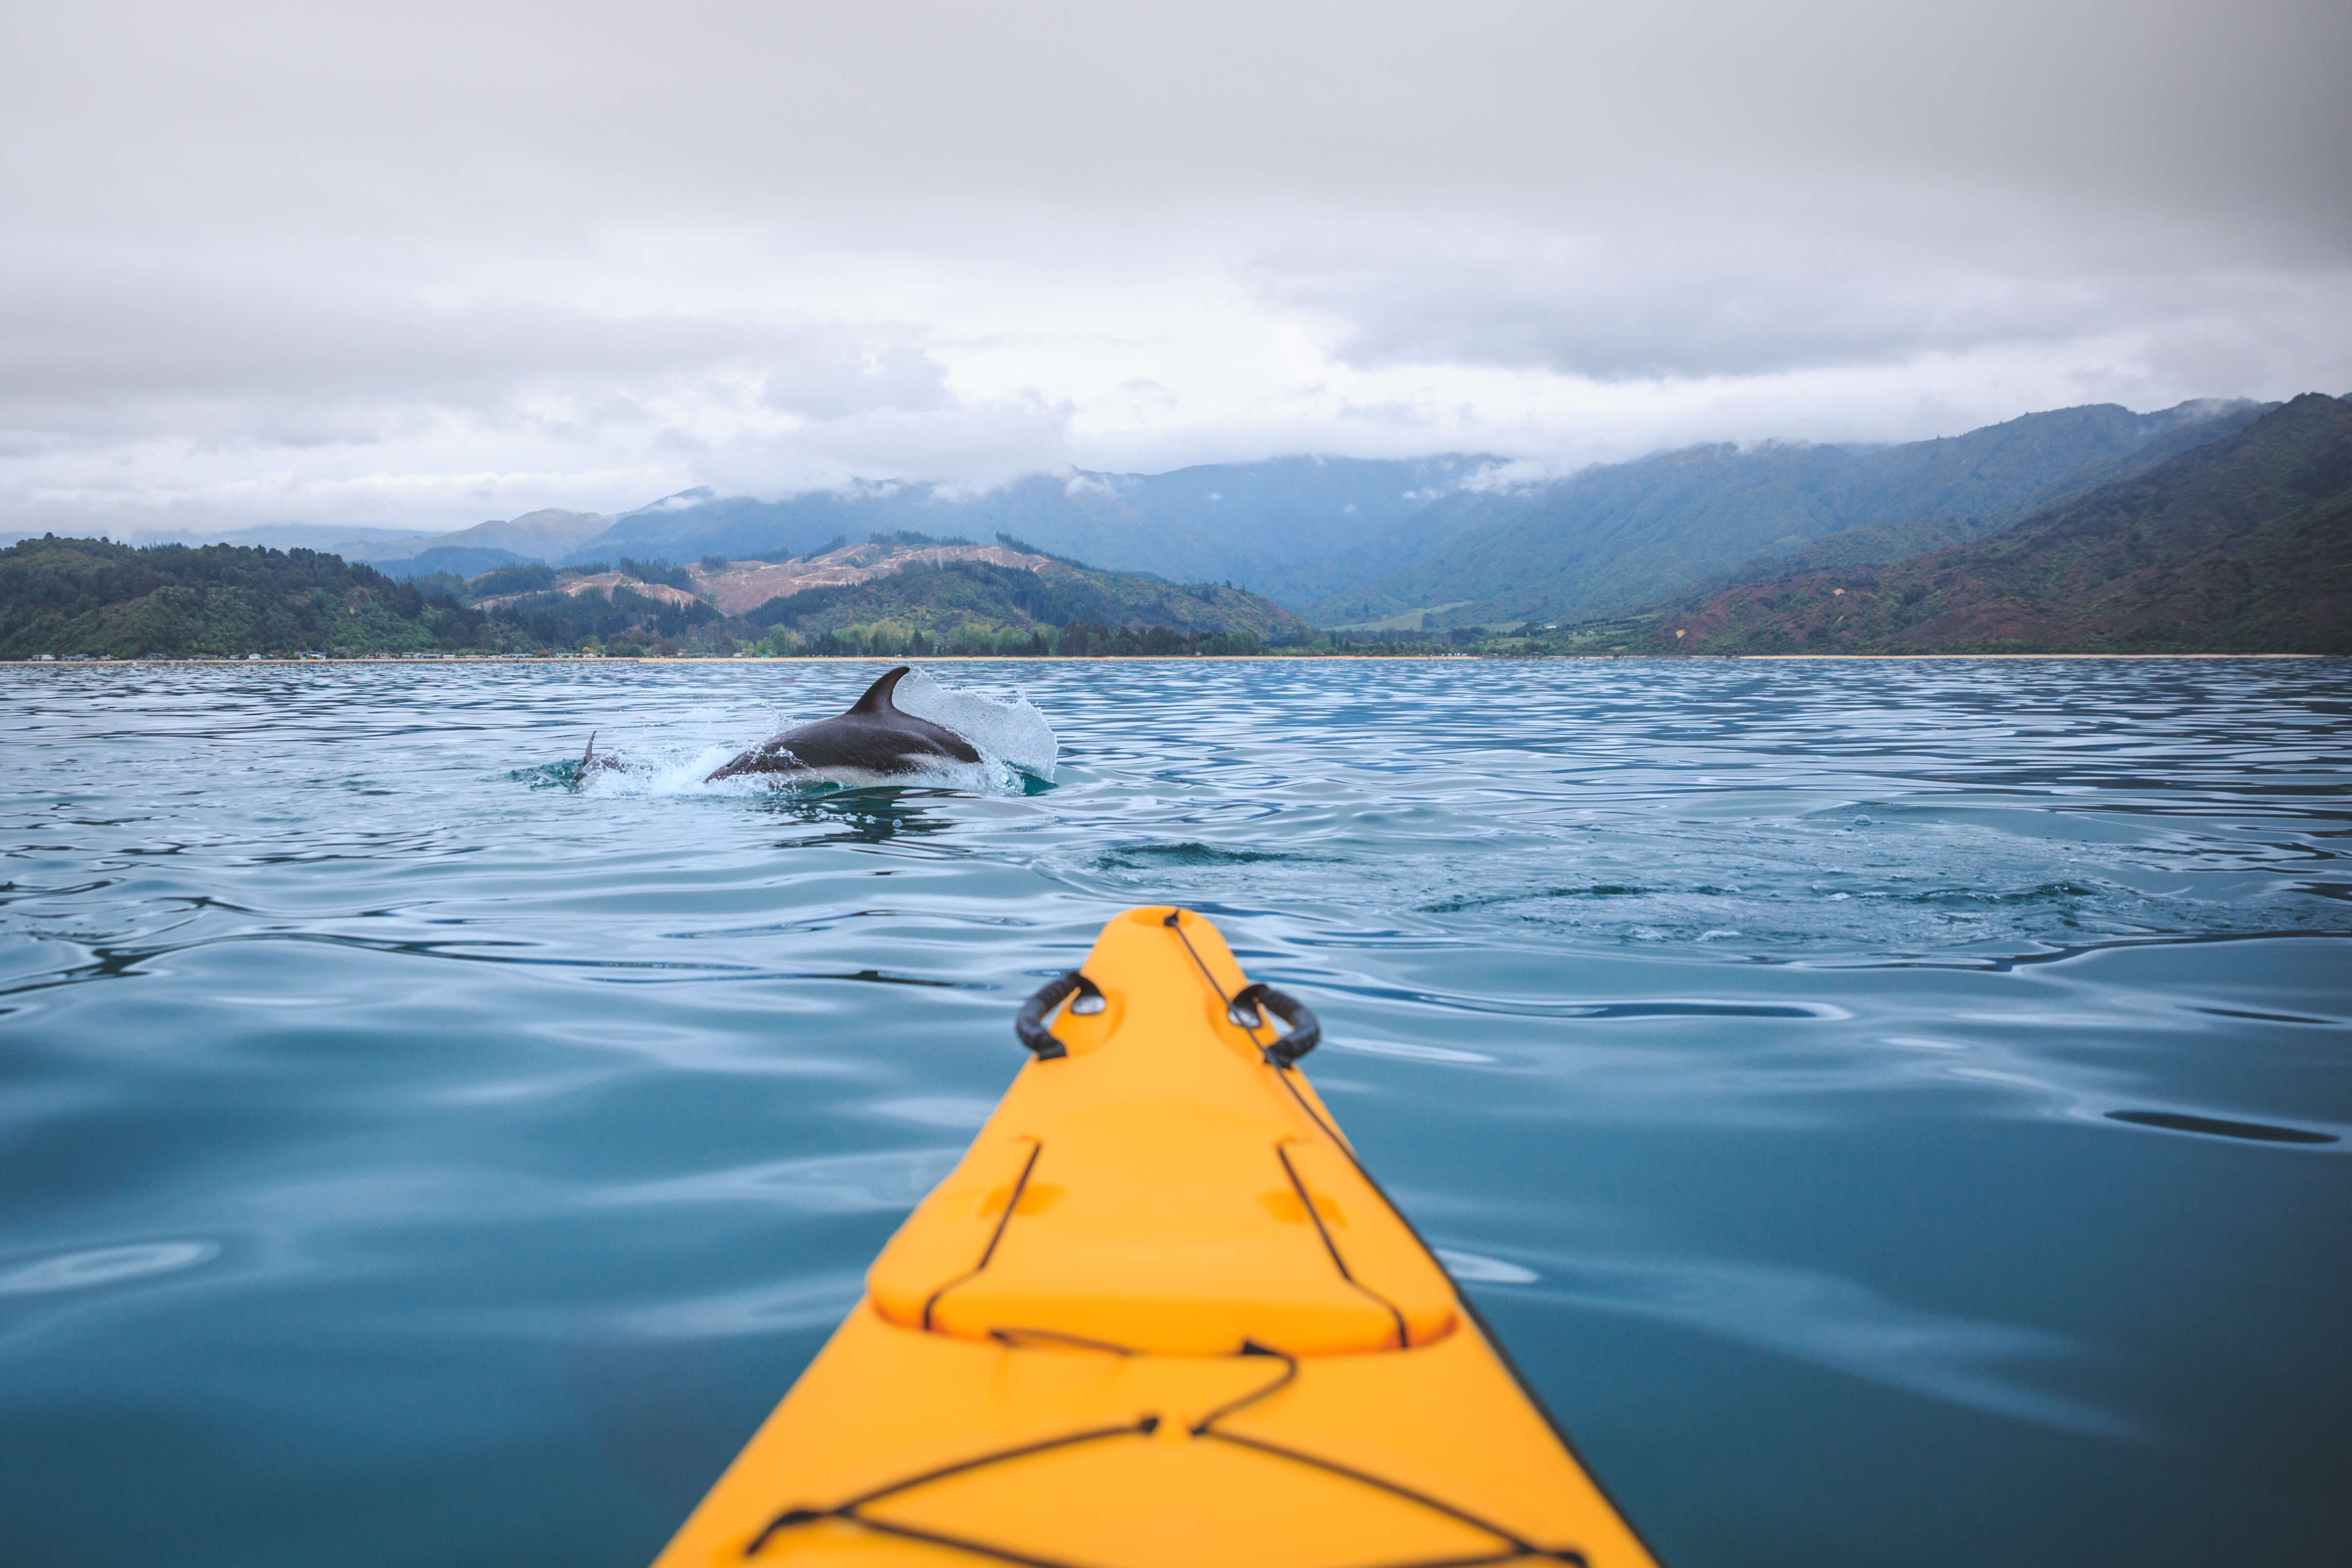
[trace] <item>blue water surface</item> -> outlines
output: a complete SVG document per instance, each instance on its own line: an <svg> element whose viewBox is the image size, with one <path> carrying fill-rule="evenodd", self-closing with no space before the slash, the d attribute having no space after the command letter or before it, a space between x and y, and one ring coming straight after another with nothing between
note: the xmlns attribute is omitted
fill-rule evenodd
<svg viewBox="0 0 2352 1568"><path fill-rule="evenodd" d="M845 704L881 666L849 664L10 668L0 685L0 1558L27 1564L633 1566L649 1558L855 1300L865 1262L956 1155L1021 1061L1014 1007L1124 905L1180 901L1213 917L1253 973L1307 998L1327 1026L1308 1072L1669 1567L2344 1562L2352 1518L2352 672L2338 662L1188 662L937 665L949 683L1025 689L1064 740L1057 786L1028 794L901 790L807 799L694 784L706 758ZM580 791L564 785L592 727L630 767Z"/></svg>

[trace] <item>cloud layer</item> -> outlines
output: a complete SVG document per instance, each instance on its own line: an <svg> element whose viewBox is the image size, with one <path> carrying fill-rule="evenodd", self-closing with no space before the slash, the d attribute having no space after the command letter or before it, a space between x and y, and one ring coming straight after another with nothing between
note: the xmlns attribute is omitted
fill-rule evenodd
<svg viewBox="0 0 2352 1568"><path fill-rule="evenodd" d="M877 475L988 484L1037 467L1153 467L1310 449L1385 455L1471 447L1558 465L1696 438L1916 436L2067 402L2352 390L2352 214L2340 167L2352 114L2331 76L2352 53L2352 12L2333 4L2047 3L1949 7L1672 5L691 6L14 5L1 20L0 528L210 528L291 520L432 528L551 505L615 508L695 484L771 493Z"/></svg>

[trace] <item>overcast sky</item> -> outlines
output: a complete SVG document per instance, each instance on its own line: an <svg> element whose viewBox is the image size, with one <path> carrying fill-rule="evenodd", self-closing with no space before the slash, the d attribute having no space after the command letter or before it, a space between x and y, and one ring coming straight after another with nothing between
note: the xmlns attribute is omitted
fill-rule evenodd
<svg viewBox="0 0 2352 1568"><path fill-rule="evenodd" d="M1916 438L2068 403L2352 391L2352 6L2336 0L1551 4L115 4L10 0L0 32L0 529L151 530L299 521L441 529L550 505L612 511L694 485L773 495L863 475L986 484L1034 469L1166 467L1305 451L1384 456L1479 449L1562 468L1693 440Z"/></svg>

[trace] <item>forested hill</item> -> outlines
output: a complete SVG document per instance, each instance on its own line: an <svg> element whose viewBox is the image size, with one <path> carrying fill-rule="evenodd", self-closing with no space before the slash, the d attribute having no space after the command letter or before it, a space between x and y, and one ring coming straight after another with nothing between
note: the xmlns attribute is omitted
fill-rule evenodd
<svg viewBox="0 0 2352 1568"><path fill-rule="evenodd" d="M747 612L751 622L810 637L865 626L896 626L902 634L921 629L934 638L971 623L1027 634L1040 627L1063 627L1075 622L1108 629L1162 627L1180 634L1228 634L1245 632L1262 643L1305 640L1313 628L1267 599L1215 582L1181 585L1144 575L1106 571L1041 553L1009 538L998 548L935 545L924 535L900 535L895 539L825 553L805 563L821 573L834 561L847 564L855 580L816 585L767 600Z"/></svg>
<svg viewBox="0 0 2352 1568"><path fill-rule="evenodd" d="M618 653L1239 653L1311 640L1313 630L1271 601L1230 587L1101 571L1011 542L986 547L902 534L786 564L711 559L691 566L626 559L562 570L529 562L463 580L446 573L402 581L327 553L227 546L132 548L100 540L45 537L0 549L0 658L238 656L243 654L600 652Z"/></svg>
<svg viewBox="0 0 2352 1568"><path fill-rule="evenodd" d="M326 553L221 545L133 548L100 540L48 536L0 549L0 658L92 655L285 653L344 646L392 652L424 651L456 645L468 615L452 601L434 604L417 588Z"/></svg>
<svg viewBox="0 0 2352 1568"><path fill-rule="evenodd" d="M1726 443L1694 447L1534 486L1465 490L1435 501L1411 523L1426 548L1379 577L1318 604L1308 613L1321 624L1360 625L1422 609L1434 624L1572 621L1623 613L1846 530L1933 525L1915 549L1989 535L2033 507L2156 464L2179 448L2228 436L2261 414L2257 404L2191 403L2149 414L2103 404L2035 413L1950 438L1860 451L1834 445L1774 443L1744 449ZM1380 558L1392 541L1374 540L1369 554Z"/></svg>
<svg viewBox="0 0 2352 1568"><path fill-rule="evenodd" d="M1807 572L1724 591L1666 615L1638 646L1654 653L2204 652L2352 653L2352 403L2308 393L2270 413L2237 434L2193 449L2136 476L2051 504L1990 538L1890 562Z"/></svg>

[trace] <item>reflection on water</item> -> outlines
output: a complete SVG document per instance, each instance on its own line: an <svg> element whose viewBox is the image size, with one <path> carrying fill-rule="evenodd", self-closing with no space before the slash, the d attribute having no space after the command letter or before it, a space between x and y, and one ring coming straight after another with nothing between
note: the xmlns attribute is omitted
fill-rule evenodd
<svg viewBox="0 0 2352 1568"><path fill-rule="evenodd" d="M1181 901L1213 914L1255 974L1311 999L1328 1030L1309 1074L1670 1565L2336 1560L2351 1519L2352 1349L2341 1333L2352 1160L2351 676L2329 662L1607 663L1032 664L979 672L1026 688L1064 741L1056 786L807 793L700 787L699 773L793 716L839 711L880 669L853 664L0 671L13 769L0 805L0 1531L23 1561L262 1565L644 1562L822 1341L898 1219L950 1166L1020 1061L1012 1012L1125 904ZM635 771L571 788L587 731Z"/></svg>
<svg viewBox="0 0 2352 1568"><path fill-rule="evenodd" d="M955 825L952 818L926 808L928 802L947 797L948 792L901 788L877 788L809 794L773 789L756 802L760 810L814 831L778 841L777 848L837 844L883 844L904 836L913 838L948 834Z"/></svg>

